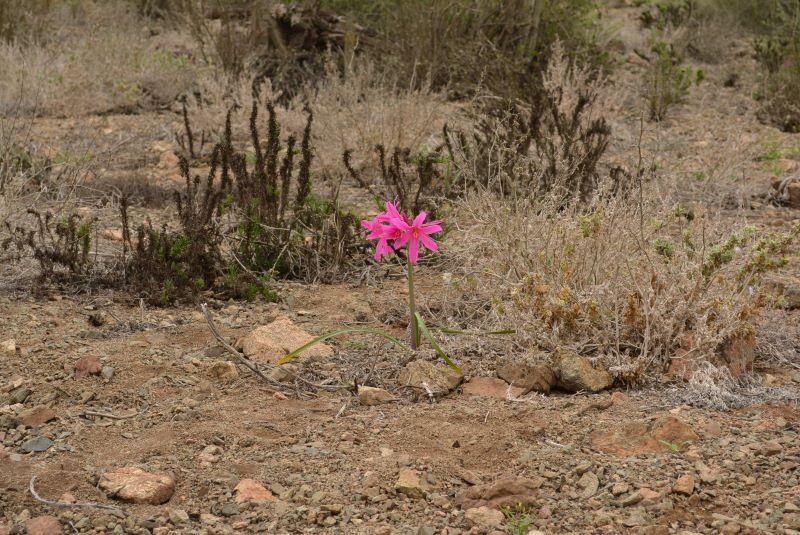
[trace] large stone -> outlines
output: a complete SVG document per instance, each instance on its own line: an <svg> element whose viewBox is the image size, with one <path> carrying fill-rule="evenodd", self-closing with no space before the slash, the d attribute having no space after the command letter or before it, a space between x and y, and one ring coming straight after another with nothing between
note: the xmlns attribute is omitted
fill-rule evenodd
<svg viewBox="0 0 800 535"><path fill-rule="evenodd" d="M572 392L584 391L597 392L609 388L613 383L613 378L607 371L595 368L588 359L568 350L561 349L554 356L554 367L558 380L558 386L563 389Z"/></svg>
<svg viewBox="0 0 800 535"><path fill-rule="evenodd" d="M213 363L209 370L209 375L218 381L226 384L235 381L239 378L239 373L234 363L230 361L221 361Z"/></svg>
<svg viewBox="0 0 800 535"><path fill-rule="evenodd" d="M396 401L397 399L392 393L380 388L365 386L360 386L358 389L359 402L363 405L368 406L372 406Z"/></svg>
<svg viewBox="0 0 800 535"><path fill-rule="evenodd" d="M45 423L54 419L57 417L56 413L50 408L43 405L38 406L23 412L20 416L20 421L28 427L38 427Z"/></svg>
<svg viewBox="0 0 800 535"><path fill-rule="evenodd" d="M110 496L126 502L141 504L159 505L168 501L173 495L175 488L175 480L171 475L148 473L137 467L124 467L115 471L106 473L101 476L99 482L99 487Z"/></svg>
<svg viewBox="0 0 800 535"><path fill-rule="evenodd" d="M34 517L26 523L27 535L60 535L62 531L60 524L57 518L49 515Z"/></svg>
<svg viewBox="0 0 800 535"><path fill-rule="evenodd" d="M511 386L501 379L489 377L475 377L463 385L463 392L465 395L481 397L490 397L500 399L512 399L520 396L524 394L524 389Z"/></svg>
<svg viewBox="0 0 800 535"><path fill-rule="evenodd" d="M725 341L718 350L719 359L729 368L733 377L737 377L746 372L752 369L754 361L756 357L756 338L754 333L747 333L730 338Z"/></svg>
<svg viewBox="0 0 800 535"><path fill-rule="evenodd" d="M503 525L505 518L504 514L497 509L484 506L467 509L464 514L465 518L470 525L485 529L494 528L498 528Z"/></svg>
<svg viewBox="0 0 800 535"><path fill-rule="evenodd" d="M397 481L395 484L395 490L412 498L419 499L424 498L430 489L430 485L415 471L410 469L401 469L399 473Z"/></svg>
<svg viewBox="0 0 800 535"><path fill-rule="evenodd" d="M463 378L462 375L451 368L443 364L434 364L428 361L422 360L416 360L409 363L400 371L398 379L400 385L409 387L436 395L440 395L445 394L459 385Z"/></svg>
<svg viewBox="0 0 800 535"><path fill-rule="evenodd" d="M671 450L673 446L682 448L689 442L698 441L699 437L689 425L672 416L665 416L653 422L639 421L624 422L612 429L598 428L591 435L592 446L597 450L623 457L636 455L667 452Z"/></svg>
<svg viewBox="0 0 800 535"><path fill-rule="evenodd" d="M74 366L74 378L78 380L89 375L96 375L100 374L102 368L102 364L96 356L87 355L79 359Z"/></svg>
<svg viewBox="0 0 800 535"><path fill-rule="evenodd" d="M297 326L288 317L280 316L268 324L257 328L244 337L241 344L244 354L251 359L263 363L276 364L283 356L313 340L314 336ZM314 359L322 359L334 355L331 347L323 343L318 343L302 352L297 358Z"/></svg>
<svg viewBox="0 0 800 535"><path fill-rule="evenodd" d="M672 491L675 493L690 496L693 494L695 486L695 478L691 475L687 474L678 478L673 486Z"/></svg>
<svg viewBox="0 0 800 535"><path fill-rule="evenodd" d="M270 501L276 501L277 498L268 490L264 486L252 479L242 479L237 485L234 490L236 494L236 502L239 503L250 502L261 503Z"/></svg>
<svg viewBox="0 0 800 535"><path fill-rule="evenodd" d="M21 449L27 453L36 452L43 452L47 450L54 445L53 441L48 438L44 436L37 436L28 440L21 445Z"/></svg>
<svg viewBox="0 0 800 535"><path fill-rule="evenodd" d="M18 349L16 343L15 339L8 339L0 343L0 349L4 353L11 355L16 354Z"/></svg>
<svg viewBox="0 0 800 535"><path fill-rule="evenodd" d="M515 507L519 504L524 506L537 504L538 490L541 485L541 481L522 478L508 478L496 481L492 483L476 485L461 492L457 497L456 501L461 504L463 509L467 509L483 507L499 508L505 506Z"/></svg>
<svg viewBox="0 0 800 535"><path fill-rule="evenodd" d="M512 385L523 389L525 394L531 391L541 392L547 394L556 383L558 378L549 366L541 364L533 364L525 362L511 362L501 367L497 372L499 377Z"/></svg>

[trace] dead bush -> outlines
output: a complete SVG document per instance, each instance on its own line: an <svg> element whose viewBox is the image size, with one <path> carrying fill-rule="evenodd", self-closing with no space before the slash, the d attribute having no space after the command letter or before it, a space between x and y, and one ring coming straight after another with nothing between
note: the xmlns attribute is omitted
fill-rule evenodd
<svg viewBox="0 0 800 535"><path fill-rule="evenodd" d="M192 56L191 48L180 42L188 40L173 30L160 29L161 34L153 38L129 3L120 0L107 2L75 2L75 12L63 14L64 4L52 2L59 7L54 22L47 26L47 39L14 40L0 43L0 91L0 113L7 115L71 115L114 111L121 112L157 108L170 104L177 96L188 89L203 69ZM85 26L92 27L92 32L85 32Z"/></svg>
<svg viewBox="0 0 800 535"><path fill-rule="evenodd" d="M446 144L457 171L454 189L464 191L489 188L511 198L547 197L564 207L576 198L584 202L597 192L601 182L600 161L609 143L611 130L602 114L601 90L603 82L593 77L589 70L578 66L565 57L560 43L555 43L541 88L530 107L520 102L500 101L483 107L476 119L477 126L470 142L463 132L445 132ZM611 183L625 177L619 173L613 173Z"/></svg>
<svg viewBox="0 0 800 535"><path fill-rule="evenodd" d="M516 328L522 344L550 351L565 346L604 363L621 382L636 382L669 369L673 359L689 358L717 362L726 345L753 332L755 319L765 302L758 286L761 274L785 264L789 245L800 232L800 225L783 235L756 232L752 227L738 226L664 202L660 193L643 191L640 203L619 197L602 199L579 211L532 200L513 203L488 193L469 195L455 214L459 223L448 245L451 271L449 293L445 299L454 318L473 323L481 317L489 329Z"/></svg>

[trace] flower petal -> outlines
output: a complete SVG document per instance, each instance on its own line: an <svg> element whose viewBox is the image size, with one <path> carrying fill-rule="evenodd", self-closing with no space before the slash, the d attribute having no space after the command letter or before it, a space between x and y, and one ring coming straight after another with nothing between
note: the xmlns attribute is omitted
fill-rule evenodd
<svg viewBox="0 0 800 535"><path fill-rule="evenodd" d="M395 250L397 250L404 246L411 238L410 232L402 235L394 240L394 244L393 245Z"/></svg>
<svg viewBox="0 0 800 535"><path fill-rule="evenodd" d="M438 251L438 245L433 239L426 235L422 234L419 239L423 246L431 251Z"/></svg>
<svg viewBox="0 0 800 535"><path fill-rule="evenodd" d="M419 239L411 238L409 246L409 262L412 264L416 264L418 259L419 249Z"/></svg>
<svg viewBox="0 0 800 535"><path fill-rule="evenodd" d="M443 228L440 224L430 223L422 226L420 229L424 234L430 234L442 232Z"/></svg>
<svg viewBox="0 0 800 535"><path fill-rule="evenodd" d="M425 211L421 211L415 218L413 222L413 226L417 227L422 226L424 222L427 217L427 213Z"/></svg>

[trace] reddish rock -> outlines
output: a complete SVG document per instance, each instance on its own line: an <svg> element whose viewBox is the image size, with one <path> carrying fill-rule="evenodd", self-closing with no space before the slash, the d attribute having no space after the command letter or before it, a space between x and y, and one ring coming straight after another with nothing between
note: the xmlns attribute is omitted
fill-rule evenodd
<svg viewBox="0 0 800 535"><path fill-rule="evenodd" d="M175 487L175 479L169 474L155 474L146 472L136 467L124 467L101 475L98 486L110 496L126 502L144 504L159 505L166 502L172 497Z"/></svg>
<svg viewBox="0 0 800 535"><path fill-rule="evenodd" d="M497 371L498 377L515 387L523 389L523 393L534 391L547 394L556 383L557 379L555 374L549 366L540 364L532 364L525 362L513 362L505 365Z"/></svg>
<svg viewBox="0 0 800 535"><path fill-rule="evenodd" d="M465 395L481 397L490 397L500 399L509 399L509 394L513 399L524 394L524 389L511 386L501 379L488 377L475 377L463 385L463 392Z"/></svg>
<svg viewBox="0 0 800 535"><path fill-rule="evenodd" d="M687 474L679 477L673 486L672 491L675 493L690 496L694 493L695 481L693 476Z"/></svg>
<svg viewBox="0 0 800 535"><path fill-rule="evenodd" d="M457 496L456 501L465 509L477 508L485 506L497 509L504 506L514 507L519 504L524 505L535 505L538 500L538 490L542 483L540 480L533 480L522 478L509 478L499 480L493 483L477 485L466 489Z"/></svg>
<svg viewBox="0 0 800 535"><path fill-rule="evenodd" d="M252 502L259 503L271 501L276 501L277 498L261 484L251 479L242 479L237 485L234 490L236 494L236 498L235 499L237 503Z"/></svg>
<svg viewBox="0 0 800 535"><path fill-rule="evenodd" d="M668 416L651 423L639 421L624 422L614 429L599 428L594 431L591 436L592 445L595 449L623 457L644 454L665 452L669 450L671 444L683 445L688 442L697 441L699 437L689 425L672 416Z"/></svg>
<svg viewBox="0 0 800 535"><path fill-rule="evenodd" d="M53 516L47 515L33 518L26 523L27 535L60 535L62 531L60 524L57 518Z"/></svg>
<svg viewBox="0 0 800 535"><path fill-rule="evenodd" d="M605 370L594 367L588 359L574 352L562 349L556 352L554 359L554 369L558 378L558 387L571 392L585 391L596 392L609 388L613 383L613 377Z"/></svg>
<svg viewBox="0 0 800 535"><path fill-rule="evenodd" d="M38 406L23 412L20 416L20 420L26 427L38 427L45 423L54 419L57 417L56 413L50 408L43 405Z"/></svg>
<svg viewBox="0 0 800 535"><path fill-rule="evenodd" d="M723 344L719 350L719 357L723 363L729 368L733 377L737 377L743 373L752 369L753 363L756 357L756 338L754 332L734 337Z"/></svg>
<svg viewBox="0 0 800 535"><path fill-rule="evenodd" d="M83 357L76 362L74 366L74 378L77 380L81 379L89 375L98 375L102 369L102 365L99 359L95 356L88 355Z"/></svg>
<svg viewBox="0 0 800 535"><path fill-rule="evenodd" d="M209 375L218 381L227 384L236 381L239 377L239 373L235 364L230 361L217 361L209 369Z"/></svg>
<svg viewBox="0 0 800 535"><path fill-rule="evenodd" d="M270 323L257 328L244 337L241 344L243 351L249 358L262 363L277 364L280 359L288 353L306 344L314 339L312 335L297 326L288 317L280 316ZM318 343L302 352L297 359L323 359L334 355L331 347L323 343Z"/></svg>
<svg viewBox="0 0 800 535"><path fill-rule="evenodd" d="M631 398L626 394L620 391L611 393L611 400L613 404L625 404L631 401Z"/></svg>

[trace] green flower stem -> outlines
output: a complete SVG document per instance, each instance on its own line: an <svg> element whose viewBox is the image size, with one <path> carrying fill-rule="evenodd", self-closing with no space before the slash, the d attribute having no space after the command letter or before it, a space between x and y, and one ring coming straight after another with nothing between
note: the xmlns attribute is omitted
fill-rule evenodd
<svg viewBox="0 0 800 535"><path fill-rule="evenodd" d="M415 298L413 276L413 265L409 261L407 271L408 275L408 293L410 314L409 316L412 328L410 345L412 350L417 350L418 348L420 338L419 329L416 314Z"/></svg>

